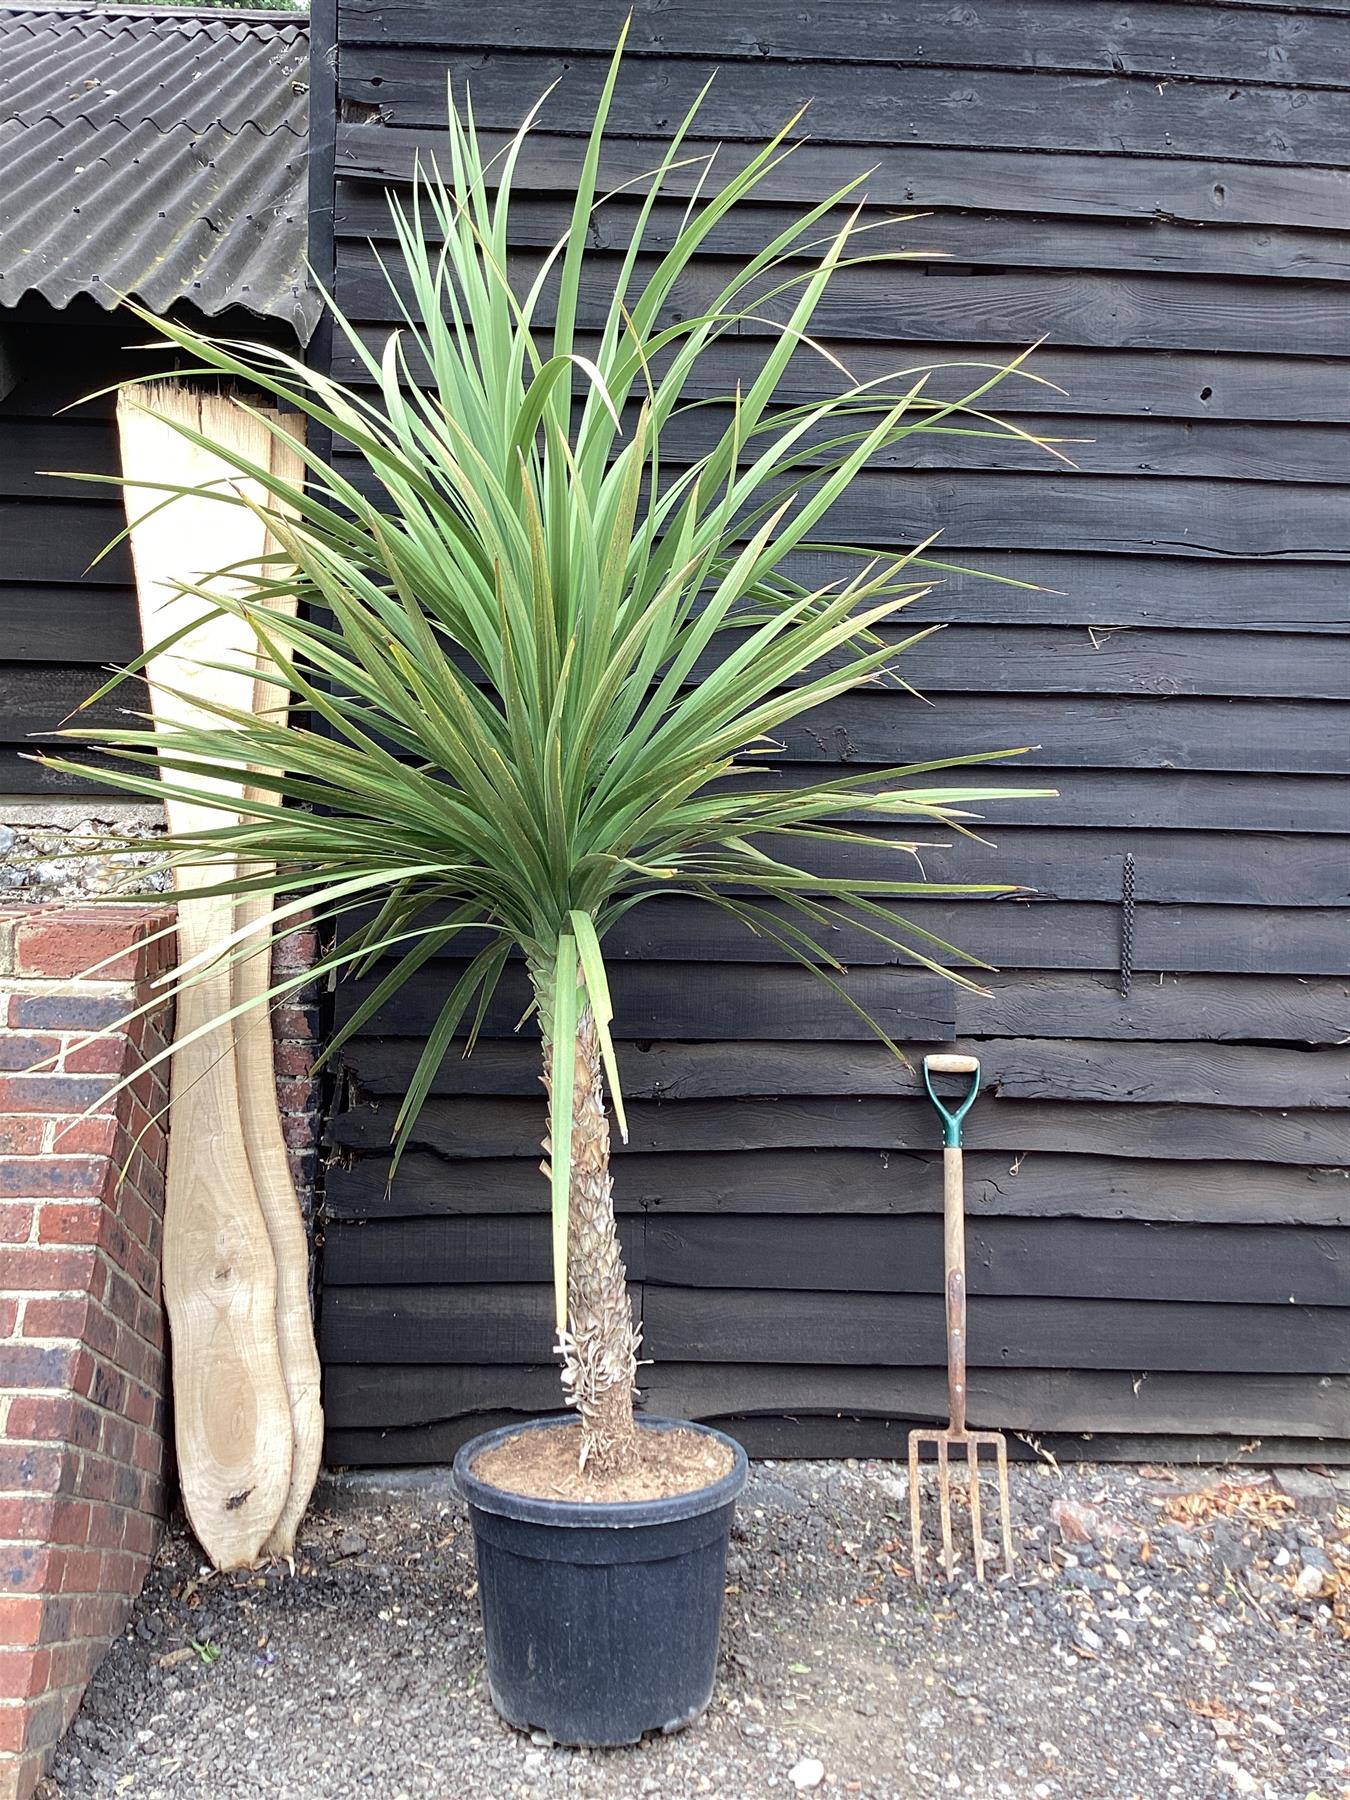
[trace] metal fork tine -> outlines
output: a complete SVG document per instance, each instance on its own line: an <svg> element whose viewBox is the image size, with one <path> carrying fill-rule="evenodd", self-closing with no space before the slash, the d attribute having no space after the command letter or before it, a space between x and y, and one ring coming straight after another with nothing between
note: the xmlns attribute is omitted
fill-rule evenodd
<svg viewBox="0 0 1350 1800"><path fill-rule="evenodd" d="M940 1434L937 1439L937 1451L940 1519L945 1573L949 1581L953 1578L955 1565L953 1542L948 1444L945 1436Z"/></svg>
<svg viewBox="0 0 1350 1800"><path fill-rule="evenodd" d="M978 1582L984 1581L984 1563L978 1465L978 1442L973 1436L967 1443L967 1456L969 1491L969 1506L971 1521L975 1577Z"/></svg>
<svg viewBox="0 0 1350 1800"><path fill-rule="evenodd" d="M909 1458L909 1493L913 1572L916 1584L924 1581L921 1512L919 1478L919 1439L917 1433L911 1433L908 1446Z"/></svg>
<svg viewBox="0 0 1350 1800"><path fill-rule="evenodd" d="M997 1471L1000 1499L1002 1538L1006 1569L1010 1575L1014 1565L1014 1556L1011 1529L1011 1516L1006 1443L1001 1434L996 1437Z"/></svg>

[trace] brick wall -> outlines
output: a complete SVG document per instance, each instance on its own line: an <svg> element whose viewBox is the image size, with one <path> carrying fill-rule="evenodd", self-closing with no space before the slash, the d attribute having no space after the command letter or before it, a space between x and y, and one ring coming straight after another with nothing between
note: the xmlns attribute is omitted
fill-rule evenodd
<svg viewBox="0 0 1350 1800"><path fill-rule="evenodd" d="M291 1173L307 1228L312 1230L320 1178L319 1153L322 1096L321 1081L309 1074L321 1033L320 1006L322 996L315 982L296 989L273 1012L274 1061L278 1099ZM312 967L316 952L316 933L310 926L292 932L275 947L273 961L274 982Z"/></svg>
<svg viewBox="0 0 1350 1800"><path fill-rule="evenodd" d="M172 959L172 940L148 941L173 915L144 907L0 908L0 1800L23 1800L79 1703L85 1682L125 1619L146 1572L164 1510L167 1467L165 1330L158 1289L163 1194L165 1070L143 1071L134 1086L100 1108L105 1091L163 1045L169 1021L162 1006L121 1033L80 1046L83 1035L110 1024L150 994L149 983ZM69 979L108 955L113 958L92 981Z"/></svg>
<svg viewBox="0 0 1350 1800"><path fill-rule="evenodd" d="M163 1045L170 1021L163 1007L118 1034L80 1043L150 997L152 979L173 964L174 939L149 940L173 918L172 908L51 904L0 907L0 1800L26 1796L79 1703L83 1688L142 1585L163 1513L169 1462L165 1328L160 1299L160 1268L167 1064L150 1072L86 1120L79 1115ZM319 1176L320 1084L308 1075L320 1030L319 993L307 984L273 1012L274 1060L283 1130L302 1212L312 1222ZM275 951L274 979L302 973L315 957L314 932L293 932ZM112 959L90 980L73 980L104 957Z"/></svg>

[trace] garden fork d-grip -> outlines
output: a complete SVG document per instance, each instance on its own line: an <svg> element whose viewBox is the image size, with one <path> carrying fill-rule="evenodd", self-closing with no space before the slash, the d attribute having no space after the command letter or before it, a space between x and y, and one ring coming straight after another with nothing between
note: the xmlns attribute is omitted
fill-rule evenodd
<svg viewBox="0 0 1350 1800"><path fill-rule="evenodd" d="M984 1581L984 1556L980 1502L978 1453L980 1444L992 1446L996 1454L1002 1541L1007 1571L1013 1567L1006 1441L1001 1433L966 1429L966 1295L964 1185L961 1126L980 1089L980 1067L976 1057L943 1053L923 1058L924 1084L943 1121L945 1311L950 1422L945 1430L916 1429L908 1439L912 1549L915 1580L923 1581L924 1569L919 1472L921 1446L930 1442L935 1447L944 1569L949 1580L954 1573L949 1450L965 1447L975 1578ZM944 1104L933 1088L933 1074L970 1074L971 1082L964 1100L953 1109Z"/></svg>

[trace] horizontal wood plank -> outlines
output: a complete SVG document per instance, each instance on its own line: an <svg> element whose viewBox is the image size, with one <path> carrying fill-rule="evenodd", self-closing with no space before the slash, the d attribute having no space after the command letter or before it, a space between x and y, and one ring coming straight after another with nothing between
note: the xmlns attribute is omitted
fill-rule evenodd
<svg viewBox="0 0 1350 1800"><path fill-rule="evenodd" d="M1001 269L996 272L936 261L920 265L892 262L850 270L850 279L827 288L813 314L813 328L826 338L894 342L897 318L904 318L907 338L938 344L984 339L1010 346L1003 358L1046 336L1052 345L1120 349L1263 353L1275 342L1290 356L1337 357L1346 355L1343 307L1337 287L1318 283L1246 282L1192 275ZM411 294L398 258L381 270L374 248L345 239L337 269L337 300L346 316L363 324L402 321L401 304ZM711 259L681 272L657 318L664 325L714 310L739 264ZM773 336L771 321L786 322L796 301L797 286L780 295L779 283L795 269L788 265L745 289L736 304L755 315L737 327L751 336ZM622 266L618 254L598 252L589 258L578 302L578 323L600 331ZM507 262L507 273L517 291L524 293L539 274L543 256L519 254ZM549 325L556 279L545 278L535 315L541 328ZM638 285L656 268L655 257L638 257L633 279Z"/></svg>
<svg viewBox="0 0 1350 1800"><path fill-rule="evenodd" d="M1227 1376L1149 1371L1144 1377L1120 1371L989 1369L973 1372L968 1393L971 1423L980 1428L1038 1431L1188 1432L1202 1418L1210 1430L1344 1435L1350 1404L1350 1379L1292 1375L1251 1375L1236 1394ZM645 1366L639 1378L646 1410L658 1416L704 1419L731 1415L845 1413L859 1417L946 1418L947 1382L945 1369L669 1363ZM479 1411L517 1407L549 1411L558 1404L556 1366L335 1365L328 1372L325 1396L327 1422L332 1430L407 1428L467 1417Z"/></svg>
<svg viewBox="0 0 1350 1800"><path fill-rule="evenodd" d="M1141 154L1082 154L885 142L867 147L830 143L813 123L809 138L768 173L757 191L761 201L809 206L843 187L865 167L872 170L864 189L873 204L891 207L964 208L976 204L1001 212L1065 215L1076 221L1098 218L1169 219L1201 225L1286 227L1335 233L1342 230L1350 191L1350 172L1322 165L1286 166ZM343 122L338 126L336 160L338 182L408 183L417 158L425 166L449 167L444 123L426 128ZM582 142L551 129L546 117L528 141L515 173L518 190L552 195L566 191L580 164ZM687 140L685 166L672 171L665 192L687 199L700 181L707 157L716 150L715 170L724 181L743 168L754 147L697 137ZM610 136L603 148L599 191L610 192L652 175L651 141ZM479 127L487 155L498 158L510 134Z"/></svg>
<svg viewBox="0 0 1350 1800"><path fill-rule="evenodd" d="M995 414L1046 413L1066 417L1142 417L1172 420L1303 422L1345 425L1338 394L1350 371L1345 355L1321 359L1261 353L1219 357L1212 354L1065 345L1040 343L1025 367L1041 379L1007 374L991 392ZM1013 355L1026 348L988 340L927 342L910 335L885 342L822 340L859 383L925 374L929 396L949 402L970 395L981 382L1008 368ZM776 339L728 334L708 347L706 364L690 378L689 399L724 396L760 366ZM820 358L799 353L791 358L778 396L789 405L820 399L823 390ZM359 386L370 382L368 369L352 347L343 343L334 349L333 372ZM390 332L387 324L356 323L365 349L378 355ZM408 351L409 372L415 381L428 381L426 365ZM578 334L578 349L591 348L593 335ZM339 260L346 259L347 247L339 243Z"/></svg>
<svg viewBox="0 0 1350 1800"><path fill-rule="evenodd" d="M1345 1309L1234 1305L1197 1308L1165 1302L982 1298L971 1305L970 1367L1156 1369L1195 1373L1345 1374ZM942 1352L944 1329L941 1296L781 1292L743 1289L695 1290L651 1286L634 1293L636 1315L643 1319L645 1348L657 1361L797 1363L806 1344L818 1365L932 1366ZM334 1362L510 1364L540 1362L553 1339L551 1285L512 1283L461 1287L335 1288L328 1295L320 1330L325 1357Z"/></svg>
<svg viewBox="0 0 1350 1800"><path fill-rule="evenodd" d="M1350 159L1350 123L1335 94L1264 86L1169 82L1113 73L1065 81L1056 74L1025 70L854 66L826 78L826 69L764 61L719 63L705 57L682 59L675 70L639 59L626 68L616 94L611 129L626 135L658 135L673 129L710 76L717 72L698 122L703 133L741 140L767 139L810 101L813 132L860 146L898 142L993 148L1211 157L1279 164L1345 165ZM586 131L606 73L607 57L488 52L458 56L453 73L472 86L475 115L487 126L512 129L552 83L547 119L550 130ZM379 117L395 125L439 124L445 118L445 64L419 46L345 46L338 73L339 102L377 109Z"/></svg>
<svg viewBox="0 0 1350 1800"><path fill-rule="evenodd" d="M966 1122L966 1141L972 1150L1108 1152L1122 1157L1155 1156L1181 1160L1226 1158L1324 1166L1350 1164L1350 1114L1304 1109L1269 1111L1141 1104L1118 1106L1010 1100L974 1110ZM618 1169L631 1153L792 1148L926 1149L938 1135L931 1107L914 1099L794 1096L732 1100L636 1101L628 1107L629 1140L613 1146ZM456 1159L531 1156L545 1135L545 1108L542 1094L537 1101L520 1098L429 1099L412 1129L408 1144ZM338 1115L331 1124L332 1141L351 1150L386 1150L397 1108L367 1102Z"/></svg>
<svg viewBox="0 0 1350 1800"><path fill-rule="evenodd" d="M1051 211L1039 218L1024 212L925 210L916 218L882 212L872 178L863 192L871 203L862 215L869 251L902 254L921 260L945 258L973 267L1064 268L1339 281L1350 279L1350 251L1334 234L1269 227L1210 225L1198 232L1193 223L1155 214L1149 219L1058 220ZM394 243L395 236L387 189L381 183L347 180L337 185L334 227L340 239ZM707 235L709 253L749 258L793 221L791 208L745 202ZM513 242L520 247L551 247L565 236L570 224L570 203L550 188L550 197L516 201L512 221ZM624 248L630 243L639 215L639 201L624 194L593 209L588 242L598 249ZM646 218L642 241L651 251L666 251L679 235L685 216L684 202L659 200ZM843 211L816 227L821 234L843 227ZM428 238L439 242L438 226L428 221Z"/></svg>
<svg viewBox="0 0 1350 1800"><path fill-rule="evenodd" d="M1347 1373L1344 1308L1217 1306L1198 1308L1161 1302L986 1298L971 1303L968 1358L972 1369L987 1366L1104 1369L1166 1369L1196 1373ZM797 1362L808 1344L814 1361L894 1366L936 1359L944 1339L941 1296L777 1293L746 1289L692 1290L653 1286L643 1291L646 1350L657 1360ZM446 1290L404 1289L404 1296L444 1295Z"/></svg>
<svg viewBox="0 0 1350 1800"><path fill-rule="evenodd" d="M851 968L839 983L849 996L908 1045L951 1041L957 1030L984 1039L1037 1037L1151 1041L1339 1043L1345 1039L1350 990L1346 977L1140 973L1128 997L1121 995L1119 975L1031 968L982 974L979 993L959 993L948 982L932 997L925 1020L910 995L916 977L896 968ZM874 1033L808 970L750 963L715 962L699 971L696 962L654 961L627 963L610 958L610 982L616 1007L615 1036L627 1040L682 1038L733 1042L813 1040L870 1042ZM427 971L388 1002L366 1028L366 1036L415 1036L430 1030L459 970L450 963ZM508 969L484 1020L485 1036L510 1038L530 1001L524 970ZM344 1022L369 989L349 980L337 989L336 1017ZM691 958L699 946L687 939Z"/></svg>
<svg viewBox="0 0 1350 1800"><path fill-rule="evenodd" d="M973 1295L1350 1306L1350 1232L1230 1225L1210 1227L1089 1221L976 1218L967 1229L968 1292ZM824 1217L683 1215L664 1211L625 1216L620 1230L625 1266L633 1281L700 1290L736 1288L941 1295L944 1288L942 1234L932 1217ZM551 1223L541 1212L533 1216L457 1216L329 1226L325 1242L325 1280L330 1287L549 1281L551 1266Z"/></svg>
<svg viewBox="0 0 1350 1800"><path fill-rule="evenodd" d="M1311 1448L1308 1436L1129 1433L1046 1432L1013 1434L1008 1449L1012 1461L1036 1461L1052 1455L1058 1465L1086 1462L1158 1463L1206 1469L1219 1465L1270 1467L1307 1465ZM908 1431L944 1415L854 1418L846 1414L798 1414L721 1417L709 1421L730 1432L753 1459L905 1459ZM460 1447L478 1434L521 1421L527 1410L489 1410L430 1425L407 1428L332 1430L327 1434L325 1460L331 1466L356 1465L399 1466L448 1465ZM1350 1439L1313 1434L1318 1462L1334 1466L1350 1466Z"/></svg>
<svg viewBox="0 0 1350 1800"><path fill-rule="evenodd" d="M1013 1099L1083 1100L1097 1104L1159 1103L1216 1106L1350 1109L1350 1051L1337 1045L1306 1051L1192 1043L1123 1043L1033 1038L960 1042L950 1048L980 1057L983 1090ZM619 1075L626 1098L652 1100L789 1095L922 1096L921 1047L907 1046L908 1063L901 1063L880 1043L621 1043L618 1048ZM540 1086L540 1045L523 1034L516 1041L480 1040L471 1056L447 1056L432 1081L433 1096L535 1096ZM357 1040L343 1051L343 1064L361 1093L375 1097L404 1095L421 1053L420 1039Z"/></svg>
<svg viewBox="0 0 1350 1800"><path fill-rule="evenodd" d="M1040 68L1066 73L1147 75L1307 86L1350 86L1339 64L1345 45L1334 20L1312 9L1227 11L1146 1L1123 12L1104 8L1089 24L1076 0L1041 0L1011 8L993 0L954 11L940 0L924 0L899 12L880 12L866 0L835 0L816 12L779 0L739 13L716 0L682 0L678 8L631 8L626 0L594 0L579 17L543 0L516 0L511 6L451 13L431 0L344 0L343 44L482 50L564 51L608 55L631 14L625 55L662 62L706 55L710 41L724 60L822 64L822 75L848 80L849 74L832 66L874 63L916 66L1007 69Z"/></svg>
<svg viewBox="0 0 1350 1800"><path fill-rule="evenodd" d="M969 1152L966 1157L967 1206L971 1216L1130 1219L1186 1224L1350 1225L1350 1178L1344 1169L1216 1161L1182 1162L1091 1154ZM936 1149L903 1152L813 1149L718 1153L629 1154L614 1192L621 1215L640 1211L726 1214L936 1214L941 1208L941 1159ZM333 1219L390 1219L541 1212L548 1200L536 1159L484 1159L455 1163L425 1151L406 1155L391 1182L389 1157L373 1154L338 1159L327 1174L325 1205Z"/></svg>

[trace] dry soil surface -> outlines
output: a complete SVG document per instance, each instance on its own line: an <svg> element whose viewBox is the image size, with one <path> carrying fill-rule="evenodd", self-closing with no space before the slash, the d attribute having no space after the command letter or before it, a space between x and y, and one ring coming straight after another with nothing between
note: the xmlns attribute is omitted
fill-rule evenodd
<svg viewBox="0 0 1350 1800"><path fill-rule="evenodd" d="M1252 1794L1268 1800L1345 1800L1350 1794L1350 1486L1345 1477L1295 1471L1274 1481L1251 1472L1020 1465L1013 1472L1016 1574L981 1589L966 1579L918 1588L910 1575L904 1474L889 1464L777 1463L755 1467L732 1545L722 1675L712 1709L692 1730L624 1752L572 1752L512 1731L495 1717L486 1695L472 1547L461 1507L442 1475L413 1484L367 1477L326 1484L307 1523L296 1568L210 1578L181 1525L171 1529L131 1626L113 1648L56 1760L47 1796L228 1797L596 1797L857 1795L862 1800L930 1800L948 1794L993 1800L1198 1800Z"/></svg>

